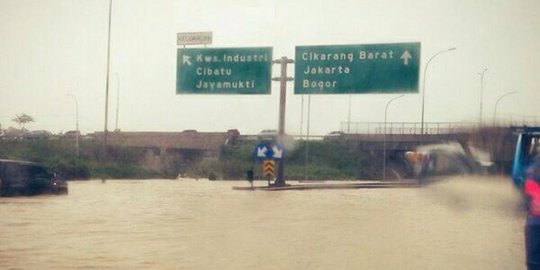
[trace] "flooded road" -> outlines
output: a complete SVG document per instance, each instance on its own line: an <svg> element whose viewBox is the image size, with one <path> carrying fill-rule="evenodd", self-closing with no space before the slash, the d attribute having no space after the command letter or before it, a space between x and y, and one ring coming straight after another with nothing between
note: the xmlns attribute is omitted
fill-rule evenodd
<svg viewBox="0 0 540 270"><path fill-rule="evenodd" d="M421 188L287 191L272 192L262 191L234 191L231 186L247 186L247 182L219 182L187 180L101 181L70 182L68 196L44 196L25 198L0 198L0 269L360 269L524 269L523 231L524 215L518 210L519 198L508 180L502 179L463 177Z"/></svg>

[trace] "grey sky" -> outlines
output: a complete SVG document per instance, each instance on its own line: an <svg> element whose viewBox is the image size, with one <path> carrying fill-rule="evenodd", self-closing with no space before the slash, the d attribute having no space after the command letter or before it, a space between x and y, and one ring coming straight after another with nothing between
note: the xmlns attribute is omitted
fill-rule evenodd
<svg viewBox="0 0 540 270"><path fill-rule="evenodd" d="M533 0L499 1L416 0L402 1L384 0L374 1L352 0L319 1L307 0L249 1L245 0L199 1L149 0L113 0L111 51L109 130L115 128L116 98L120 88L119 128L126 131L180 131L184 129L196 129L202 131L222 131L237 127L241 133L256 133L262 129L278 127L278 83L273 83L272 95L257 96L233 95L176 95L176 32L213 31L213 47L273 47L274 59L283 56L294 58L295 45L314 45L422 42L421 89L424 64L438 51L453 47L458 50L438 56L429 66L426 87L425 121L478 121L480 109L480 79L478 73L487 68L484 79L483 119L491 122L497 98L510 91L520 91L501 100L496 113L499 117L530 120L540 116L540 75L540 2ZM28 113L37 121L28 125L29 130L46 129L55 132L75 129L75 104L69 94L76 96L79 104L80 124L83 133L103 130L104 118L108 0L0 0L0 123L3 128L17 125L10 120L18 113ZM321 134L340 129L340 122L348 119L348 95L311 95L311 133ZM384 106L395 94L352 96L351 121L384 121ZM421 94L409 94L391 103L388 113L388 121L421 121ZM301 97L293 95L293 83L288 83L286 131L295 135L300 131ZM279 66L273 66L274 75L279 74ZM288 74L294 77L292 64Z"/></svg>

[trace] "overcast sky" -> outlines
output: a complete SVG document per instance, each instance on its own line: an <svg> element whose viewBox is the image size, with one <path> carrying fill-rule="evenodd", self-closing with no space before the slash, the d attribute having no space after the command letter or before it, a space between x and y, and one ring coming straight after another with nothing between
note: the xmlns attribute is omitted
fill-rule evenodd
<svg viewBox="0 0 540 270"><path fill-rule="evenodd" d="M407 95L392 102L388 110L387 120L393 122L417 122L421 121L422 83L426 61L439 51L453 47L458 49L438 56L429 64L425 98L425 122L474 122L480 119L480 72L487 68L484 78L483 121L492 121L497 99L508 92L519 91L501 99L497 109L497 116L506 119L540 120L540 1L534 0L420 0L396 1L336 0L328 1L306 0L251 1L245 0L113 0L111 41L109 131L117 127L124 131L180 131L186 129L196 129L200 131L223 131L235 127L245 134L278 127L279 83L272 83L272 95L176 95L176 34L180 32L213 31L213 47L273 47L274 59L283 56L294 58L295 46L416 42L421 42L420 92ZM104 130L104 124L108 13L109 0L0 0L0 123L2 127L17 126L12 120L16 114L27 113L36 120L26 126L31 130L47 129L56 133L75 129L75 102L71 95L78 101L80 127L83 133ZM348 119L349 95L311 95L311 134L324 134L341 128L341 122ZM351 97L351 122L382 122L386 103L398 94L356 94ZM286 116L286 132L292 134L300 133L302 96L293 94L294 83L288 84ZM273 66L273 76L279 75L279 66ZM289 76L295 76L292 64L289 68ZM308 110L306 96L304 113ZM117 122L117 99L119 103Z"/></svg>

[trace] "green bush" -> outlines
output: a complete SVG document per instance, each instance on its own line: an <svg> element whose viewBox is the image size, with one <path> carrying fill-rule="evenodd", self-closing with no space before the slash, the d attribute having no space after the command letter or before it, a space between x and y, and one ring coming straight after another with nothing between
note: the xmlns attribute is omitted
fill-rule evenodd
<svg viewBox="0 0 540 270"><path fill-rule="evenodd" d="M167 160L163 168L159 170L145 167L143 160L146 150L140 148L118 147L108 147L106 160L102 159L102 142L91 140L80 141L79 158L76 154L74 142L70 140L37 140L35 141L0 141L0 158L27 160L39 162L68 179L109 178L168 178L175 177L180 174L186 177L221 179L245 179L247 170L253 169L255 173L255 178L264 179L261 162L254 160L256 141L238 141L232 144L222 146L218 157L206 158L197 152L183 152L181 156L172 154L172 158ZM311 180L348 179L371 179L380 177L381 171L381 157L369 152L363 151L358 142L338 140L326 141L296 141L294 149L285 149L285 175L287 179L297 179L301 180L306 177ZM308 153L308 161L306 167L306 149Z"/></svg>
<svg viewBox="0 0 540 270"><path fill-rule="evenodd" d="M380 172L380 167L376 164L377 157L370 156L371 154L361 150L360 146L356 142L337 140L330 140L328 141L301 141L296 144L294 149L285 149L285 174L288 179L304 179L306 175L310 180L337 179L366 179L375 177ZM260 161L254 162L254 153L256 142L251 141L232 146L225 146L221 149L220 158L221 168L225 179L244 179L246 171L253 167L255 174L255 178L264 179ZM308 163L306 168L306 146L308 151Z"/></svg>

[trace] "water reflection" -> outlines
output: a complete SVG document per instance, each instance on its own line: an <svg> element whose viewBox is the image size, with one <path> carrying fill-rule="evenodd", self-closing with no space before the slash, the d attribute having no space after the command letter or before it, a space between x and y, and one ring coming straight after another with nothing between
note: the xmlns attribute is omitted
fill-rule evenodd
<svg viewBox="0 0 540 270"><path fill-rule="evenodd" d="M71 182L68 196L46 196L27 198L0 198L0 212L4 218L0 219L0 268L45 269L399 269L524 269L522 229L523 216L513 208L519 201L509 181L493 179L472 179L468 177L449 182L443 181L422 189L378 189L287 191L280 192L248 191L233 191L232 186L248 185L248 182L219 182L187 180L107 181Z"/></svg>

